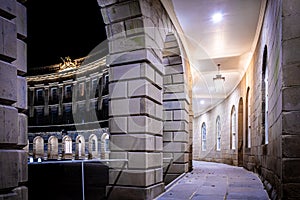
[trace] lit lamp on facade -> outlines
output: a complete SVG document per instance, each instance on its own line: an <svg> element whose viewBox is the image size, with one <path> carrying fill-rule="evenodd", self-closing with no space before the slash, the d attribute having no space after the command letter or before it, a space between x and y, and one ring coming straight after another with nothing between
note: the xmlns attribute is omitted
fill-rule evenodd
<svg viewBox="0 0 300 200"><path fill-rule="evenodd" d="M218 64L218 75L217 73L216 77L213 78L214 83L216 92L220 92L224 90L224 87L225 77L222 77L221 73L220 75L220 64Z"/></svg>

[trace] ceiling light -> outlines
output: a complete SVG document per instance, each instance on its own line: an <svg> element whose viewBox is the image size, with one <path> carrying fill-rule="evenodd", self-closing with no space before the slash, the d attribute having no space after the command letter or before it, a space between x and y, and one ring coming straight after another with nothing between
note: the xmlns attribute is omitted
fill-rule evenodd
<svg viewBox="0 0 300 200"><path fill-rule="evenodd" d="M217 72L216 77L213 78L213 79L215 86L216 92L220 92L223 91L224 87L224 85L225 77L222 77L221 73L220 75L220 64L218 64L218 74Z"/></svg>
<svg viewBox="0 0 300 200"><path fill-rule="evenodd" d="M215 13L212 17L212 21L215 23L217 23L221 21L223 17L223 14L221 13Z"/></svg>
<svg viewBox="0 0 300 200"><path fill-rule="evenodd" d="M201 100L200 103L202 105L206 102L203 100Z"/></svg>

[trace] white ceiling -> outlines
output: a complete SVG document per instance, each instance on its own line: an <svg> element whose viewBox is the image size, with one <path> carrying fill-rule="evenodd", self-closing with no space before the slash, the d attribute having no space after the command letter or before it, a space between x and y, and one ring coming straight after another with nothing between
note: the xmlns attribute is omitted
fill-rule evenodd
<svg viewBox="0 0 300 200"><path fill-rule="evenodd" d="M172 0L168 2L165 0L161 0L178 30L182 30L181 38L186 49L191 63L193 79L193 109L196 116L210 109L225 98L237 85L241 79L247 67L252 56L253 48L256 44L257 37L260 29L260 21L263 15L262 8L264 0ZM217 73L217 64L220 64L220 73L225 77L224 88L223 92L216 92L213 79ZM223 20L215 24L212 20L212 15L218 12L223 13Z"/></svg>

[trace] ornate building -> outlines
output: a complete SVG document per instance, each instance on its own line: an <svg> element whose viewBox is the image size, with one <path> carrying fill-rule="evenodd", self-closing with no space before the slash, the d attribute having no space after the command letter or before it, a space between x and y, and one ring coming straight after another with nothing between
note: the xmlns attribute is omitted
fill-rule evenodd
<svg viewBox="0 0 300 200"><path fill-rule="evenodd" d="M72 61L69 57L63 59L64 63L55 65L38 68L34 68L29 74L35 74L27 77L28 93L28 115L29 121L28 126L29 148L29 155L35 158L50 159L71 159L98 158L107 159L109 150L108 115L108 70L106 64L106 58L95 59L95 57L83 58Z"/></svg>

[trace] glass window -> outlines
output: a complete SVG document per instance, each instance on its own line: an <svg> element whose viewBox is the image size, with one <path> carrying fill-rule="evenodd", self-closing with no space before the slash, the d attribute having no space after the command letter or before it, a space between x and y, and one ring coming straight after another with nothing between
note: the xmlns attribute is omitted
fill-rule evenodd
<svg viewBox="0 0 300 200"><path fill-rule="evenodd" d="M217 141L216 150L219 151L221 150L221 127L220 118L218 115L216 122L216 129Z"/></svg>
<svg viewBox="0 0 300 200"><path fill-rule="evenodd" d="M38 105L43 105L44 103L44 97L43 93L44 93L43 89L37 89L36 92L36 101Z"/></svg>
<svg viewBox="0 0 300 200"><path fill-rule="evenodd" d="M234 105L232 108L231 115L231 139L232 139L231 141L232 145L231 143L231 147L234 151L236 148L236 113Z"/></svg>
<svg viewBox="0 0 300 200"><path fill-rule="evenodd" d="M53 103L55 103L53 104L58 103L58 94L57 89L58 91L57 87L54 87L50 89L51 93L50 99L52 104Z"/></svg>
<svg viewBox="0 0 300 200"><path fill-rule="evenodd" d="M205 123L203 123L201 128L202 142L202 151L206 151L206 138L207 136L206 131L206 127Z"/></svg>

